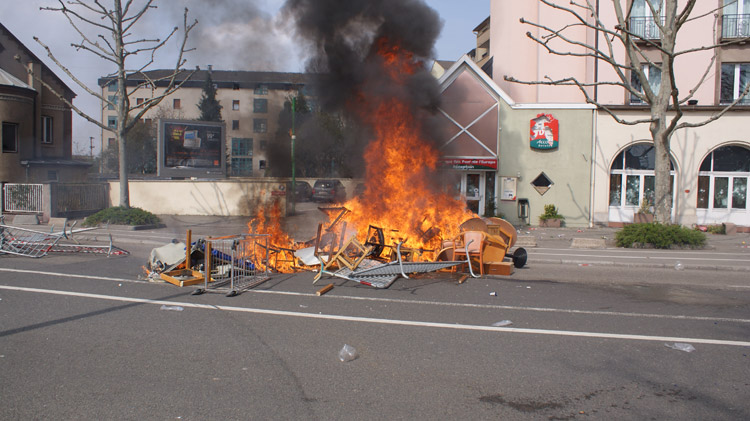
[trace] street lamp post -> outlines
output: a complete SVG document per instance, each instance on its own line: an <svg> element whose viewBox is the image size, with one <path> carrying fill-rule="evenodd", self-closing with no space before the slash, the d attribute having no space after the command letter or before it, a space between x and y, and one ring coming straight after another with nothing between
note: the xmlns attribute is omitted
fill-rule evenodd
<svg viewBox="0 0 750 421"><path fill-rule="evenodd" d="M292 172L291 201L291 214L296 214L296 189L295 166L295 142L296 138L295 129L295 117L296 101L296 97L292 97L292 117L291 140L291 166Z"/></svg>

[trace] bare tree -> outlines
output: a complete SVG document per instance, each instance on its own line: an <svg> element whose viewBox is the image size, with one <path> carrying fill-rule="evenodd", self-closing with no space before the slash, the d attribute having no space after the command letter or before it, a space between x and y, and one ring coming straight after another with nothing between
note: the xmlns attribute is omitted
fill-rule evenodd
<svg viewBox="0 0 750 421"><path fill-rule="evenodd" d="M733 101L702 121L696 122L680 122L684 112L683 108L715 67L716 49L721 46L748 41L747 37L724 42L715 34L718 24L714 22L714 36L709 45L695 46L681 51L675 48L677 35L686 23L698 19L717 19L717 10L697 15L694 10L697 0L685 0L682 9L678 9L678 0L643 0L653 16L647 24L659 29L657 37L631 25L631 9L623 9L622 0L611 0L617 22L604 22L600 17L599 2L570 0L566 6L555 0L538 0L545 5L569 14L573 22L555 27L539 22L531 22L522 18L521 22L538 29L540 35L525 34L531 39L546 49L550 54L596 60L609 66L617 76L611 80L579 80L573 77L553 79L546 75L545 80L523 81L505 75L505 80L524 84L570 86L578 87L587 102L610 114L619 124L630 125L648 123L655 150L655 193L654 202L656 222L671 223L670 164L670 140L673 133L678 129L703 126L718 119L739 102L750 91L750 85ZM631 120L620 117L617 112L599 101L590 91L600 86L620 86L646 106L650 113L649 117ZM714 53L697 83L682 97L676 85L675 58L700 51L710 51ZM658 87L649 83L648 68L660 69L661 81ZM597 41L587 42L575 34L583 28L588 33L593 30Z"/></svg>
<svg viewBox="0 0 750 421"><path fill-rule="evenodd" d="M105 130L114 132L118 144L119 158L120 206L129 207L128 170L126 148L127 136L145 114L186 82L195 71L180 70L186 61L184 54L192 50L187 48L188 35L198 22L188 23L188 8L184 12L181 44L176 59L174 69L156 79L150 79L144 71L154 63L157 52L180 30L175 26L164 39L143 37L137 37L133 32L137 24L150 9L155 9L155 0L144 0L140 6L134 4L134 0L113 0L110 5L104 5L102 0L58 0L60 6L39 8L62 13L81 38L81 42L70 44L77 50L83 50L114 66L115 71L107 76L116 86L116 93L110 98L103 95L100 90L91 89L79 79L55 57L49 47L38 38L34 38L46 51L48 55L71 79L88 93L100 100L104 107L114 107L117 112L117 124L114 128L82 111L53 88L41 80L41 75L33 76L83 118ZM140 104L132 105L129 97L140 88L151 88L152 96ZM145 76L145 82L130 87L126 85L128 75L134 73ZM136 55L147 58L131 68ZM165 86L160 94L156 94L157 83Z"/></svg>

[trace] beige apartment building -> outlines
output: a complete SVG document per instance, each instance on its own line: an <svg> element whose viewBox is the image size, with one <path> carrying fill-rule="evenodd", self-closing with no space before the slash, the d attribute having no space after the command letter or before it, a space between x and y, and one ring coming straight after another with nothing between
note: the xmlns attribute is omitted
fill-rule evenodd
<svg viewBox="0 0 750 421"><path fill-rule="evenodd" d="M277 131L279 115L288 99L304 91L309 77L303 74L294 73L214 70L210 67L206 70L199 70L178 90L164 99L159 105L144 115L147 122L160 118L197 120L200 114L198 104L203 92L203 87L209 72L217 89L216 97L222 107L221 115L225 124L227 161L227 175L237 177L263 177L267 166L267 151L269 143ZM170 70L152 70L141 75L135 74L128 76L128 89L131 106L137 105L165 91L166 81L149 84L148 80L160 80L170 74ZM111 127L117 124L117 116L114 107L103 104L101 120ZM113 100L117 87L111 84L112 78L103 77L98 80L104 96ZM103 131L104 148L116 147L115 135L111 132ZM181 75L190 75L187 71Z"/></svg>
<svg viewBox="0 0 750 421"><path fill-rule="evenodd" d="M750 176L750 97L745 97L737 107L718 120L701 127L677 130L672 138L671 151L673 182L673 222L688 226L732 223L743 229L750 229L750 210L747 187ZM617 80L611 68L592 59L554 55L526 36L526 32L538 33L534 27L518 22L520 18L558 28L571 20L570 16L536 1L492 0L488 25L491 68L485 67L498 89L518 104L532 104L543 113L545 104L549 104L552 112L563 104L584 104L585 100L578 88L513 83L505 80L505 75L527 81L573 77L586 82ZM589 178L569 179L550 188L566 189L565 184L590 186L590 203L583 203L564 193L555 197L555 204L565 213L578 215L584 209L590 224L617 226L632 222L641 205L654 191L654 151L647 124L631 126L618 124L611 116L600 110L595 115L591 142L560 143L559 151L573 146L581 149L572 155L590 157L591 173ZM682 50L729 41L742 41L713 50L699 51L679 57L676 63L676 81L681 93L687 93L705 76L705 80L694 93L691 103L684 107L683 121L698 122L710 117L738 97L750 81L750 13L750 0L700 0L691 14L702 18L689 21L678 35L677 49ZM634 120L648 117L646 106L619 86L589 88L589 95L627 119ZM660 34L646 1L659 8L659 0L622 0L623 9L631 11L629 29L658 43ZM579 28L575 39L590 44L603 43L592 29ZM596 2L603 22L615 22L614 9L610 2ZM661 78L657 67L646 68L651 86L657 87ZM658 48L641 43L644 53L657 60ZM572 128L577 138L590 128ZM574 174L578 164L570 163L569 173ZM499 176L506 175L501 157ZM500 143L505 135L505 128L500 127ZM560 128L560 137L571 135ZM569 6L571 2L559 0L560 5ZM540 193L536 202L547 201ZM624 61L623 51L616 51ZM532 180L518 180L520 184Z"/></svg>
<svg viewBox="0 0 750 421"><path fill-rule="evenodd" d="M4 26L0 23L0 115L2 148L0 152L0 183L37 183L63 181L85 181L90 163L72 160L72 110L50 90L30 74L30 70L58 92L67 100L72 102L75 94L64 82Z"/></svg>

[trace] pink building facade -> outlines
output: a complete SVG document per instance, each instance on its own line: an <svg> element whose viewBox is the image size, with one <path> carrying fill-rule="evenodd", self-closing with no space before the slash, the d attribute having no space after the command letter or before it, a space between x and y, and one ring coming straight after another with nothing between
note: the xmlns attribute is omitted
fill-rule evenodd
<svg viewBox="0 0 750 421"><path fill-rule="evenodd" d="M701 127L679 130L673 136L671 146L673 185L673 222L688 226L732 223L743 229L750 229L750 206L746 187L750 181L750 132L746 127L750 117L750 99L745 97L737 107L718 120ZM527 81L573 77L586 82L617 80L612 67L590 59L555 55L527 37L526 33L540 34L536 28L520 22L520 18L558 28L571 21L570 15L535 1L491 0L490 53L493 60L492 78L498 88L519 103L548 104L583 104L585 96L575 87L528 85L505 81L505 76ZM643 203L653 194L653 144L646 124L632 126L619 124L604 111L596 111L591 141L593 163L590 181L591 211L589 224L617 226L631 222ZM707 51L700 51L681 56L676 61L676 84L681 93L694 92L691 105L684 107L685 113L681 121L698 122L711 116L738 97L750 81L750 43L741 42ZM706 0L698 2L691 16L704 16L686 24L677 37L677 51L716 43L746 39L750 34L750 0ZM620 86L589 88L588 94L598 102L610 106L622 117L633 120L648 117L648 110ZM657 39L659 34L645 0L621 0L623 10L631 9L630 29ZM591 45L605 45L602 39L596 40L594 31L583 28L568 35ZM602 21L615 22L614 7L610 1L597 2ZM654 48L644 47L647 56L657 63L658 55ZM659 74L651 72L648 80L658 87ZM615 54L624 59L624 50L615 48ZM558 43L551 43L552 48L570 49ZM559 0L562 6L570 7L570 2ZM566 202L558 205L565 211Z"/></svg>

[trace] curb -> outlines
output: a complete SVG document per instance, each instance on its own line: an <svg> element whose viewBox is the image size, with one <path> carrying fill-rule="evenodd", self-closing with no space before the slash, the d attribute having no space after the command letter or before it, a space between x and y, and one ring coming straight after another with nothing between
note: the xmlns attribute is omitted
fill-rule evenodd
<svg viewBox="0 0 750 421"><path fill-rule="evenodd" d="M592 264L590 261L561 259L559 260L537 260L530 258L528 263L549 264L578 265L584 267L606 266L613 267L636 267L645 268L668 269L676 270L673 265L660 263L627 263L611 261L598 261ZM750 272L750 267L728 266L704 265L686 265L683 263L683 270L704 270L717 271L740 272Z"/></svg>

